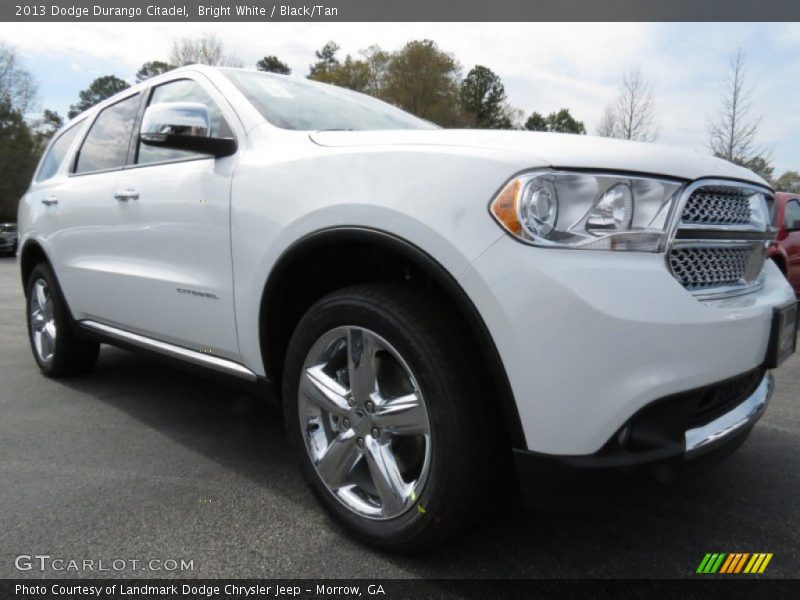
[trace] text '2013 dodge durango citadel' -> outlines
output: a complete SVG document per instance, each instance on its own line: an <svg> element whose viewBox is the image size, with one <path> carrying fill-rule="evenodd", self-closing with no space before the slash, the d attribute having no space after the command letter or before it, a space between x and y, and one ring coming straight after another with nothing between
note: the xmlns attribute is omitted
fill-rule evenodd
<svg viewBox="0 0 800 600"><path fill-rule="evenodd" d="M511 131L445 131L374 98L310 81L243 70L186 66L131 87L74 119L52 141L21 204L19 251L31 346L40 370L54 378L85 372L95 364L100 342L142 349L281 394L287 434L310 485L327 509L361 539L383 548L408 549L430 544L461 530L492 491L499 464L510 455L525 499L545 488L539 474L561 470L571 474L679 468L738 446L762 414L773 390L771 371L796 349L795 295L765 251L772 234L773 191L752 172L714 158L653 145L582 136Z"/></svg>

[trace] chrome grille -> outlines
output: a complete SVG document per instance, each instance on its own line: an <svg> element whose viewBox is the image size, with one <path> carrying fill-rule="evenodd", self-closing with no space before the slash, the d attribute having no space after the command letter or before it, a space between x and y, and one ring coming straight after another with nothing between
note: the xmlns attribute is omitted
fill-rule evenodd
<svg viewBox="0 0 800 600"><path fill-rule="evenodd" d="M763 285L762 271L766 258L766 242L773 235L769 215L774 200L767 191L755 185L722 180L703 180L689 186L684 195L683 205L678 214L675 233L666 257L668 268L679 283L699 299L715 299L755 291Z"/></svg>
<svg viewBox="0 0 800 600"><path fill-rule="evenodd" d="M745 244L747 245L724 246L705 245L697 246L675 246L670 252L668 260L670 269L675 277L687 290L695 291L726 286L747 286L755 281L762 269L765 255L763 244Z"/></svg>
<svg viewBox="0 0 800 600"><path fill-rule="evenodd" d="M695 225L716 225L720 226L741 225L749 225L752 220L752 214L749 197L753 194L752 190L743 189L739 187L705 186L693 192L687 201L682 213L681 223Z"/></svg>

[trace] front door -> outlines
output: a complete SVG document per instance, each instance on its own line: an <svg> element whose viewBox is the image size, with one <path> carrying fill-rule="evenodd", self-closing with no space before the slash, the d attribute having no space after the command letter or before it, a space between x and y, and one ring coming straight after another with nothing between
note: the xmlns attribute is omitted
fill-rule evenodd
<svg viewBox="0 0 800 600"><path fill-rule="evenodd" d="M118 243L129 250L121 257L118 281L111 291L114 301L105 303L114 309L106 318L141 334L218 356L234 359L239 357L234 310L230 231L230 199L231 179L239 155L217 158L190 152L153 147L137 142L132 166L118 173L115 183ZM235 115L221 96L201 79L184 78L154 87L149 93L148 106L164 102L200 102L208 106L212 119L210 136L218 137L235 136L231 124L238 126ZM238 130L240 140L245 135Z"/></svg>

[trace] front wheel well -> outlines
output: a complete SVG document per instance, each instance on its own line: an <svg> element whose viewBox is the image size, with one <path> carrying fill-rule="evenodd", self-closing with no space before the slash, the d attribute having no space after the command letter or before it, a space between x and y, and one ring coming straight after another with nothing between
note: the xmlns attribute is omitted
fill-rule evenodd
<svg viewBox="0 0 800 600"><path fill-rule="evenodd" d="M466 293L448 271L429 255L415 246L390 234L364 229L338 228L309 235L298 242L282 255L270 274L262 296L259 320L259 337L264 366L269 379L279 385L290 339L301 318L316 301L337 289L358 284L390 282L401 282L426 289L434 301L447 305L474 345L476 366L489 384L487 391L500 406L509 442L518 448L526 448L519 415L503 364L493 340L484 322Z"/></svg>

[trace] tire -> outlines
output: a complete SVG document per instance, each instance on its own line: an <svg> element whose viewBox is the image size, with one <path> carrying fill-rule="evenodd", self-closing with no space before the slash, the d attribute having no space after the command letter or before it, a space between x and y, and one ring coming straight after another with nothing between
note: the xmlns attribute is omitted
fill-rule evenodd
<svg viewBox="0 0 800 600"><path fill-rule="evenodd" d="M29 340L34 358L42 372L48 377L59 378L82 374L91 370L97 359L99 351L99 343L77 337L73 329L70 314L56 278L49 264L43 262L36 265L29 276L26 288L26 312Z"/></svg>
<svg viewBox="0 0 800 600"><path fill-rule="evenodd" d="M283 378L283 400L287 434L308 483L330 513L361 541L381 549L405 552L430 547L464 529L478 514L484 500L492 491L491 475L498 436L483 404L482 384L463 349L471 347L459 332L459 324L432 295L405 284L378 284L348 287L322 298L302 317L290 341ZM358 355L366 348L375 359L364 364L376 383L365 385L371 376L359 375L362 363Z"/></svg>

